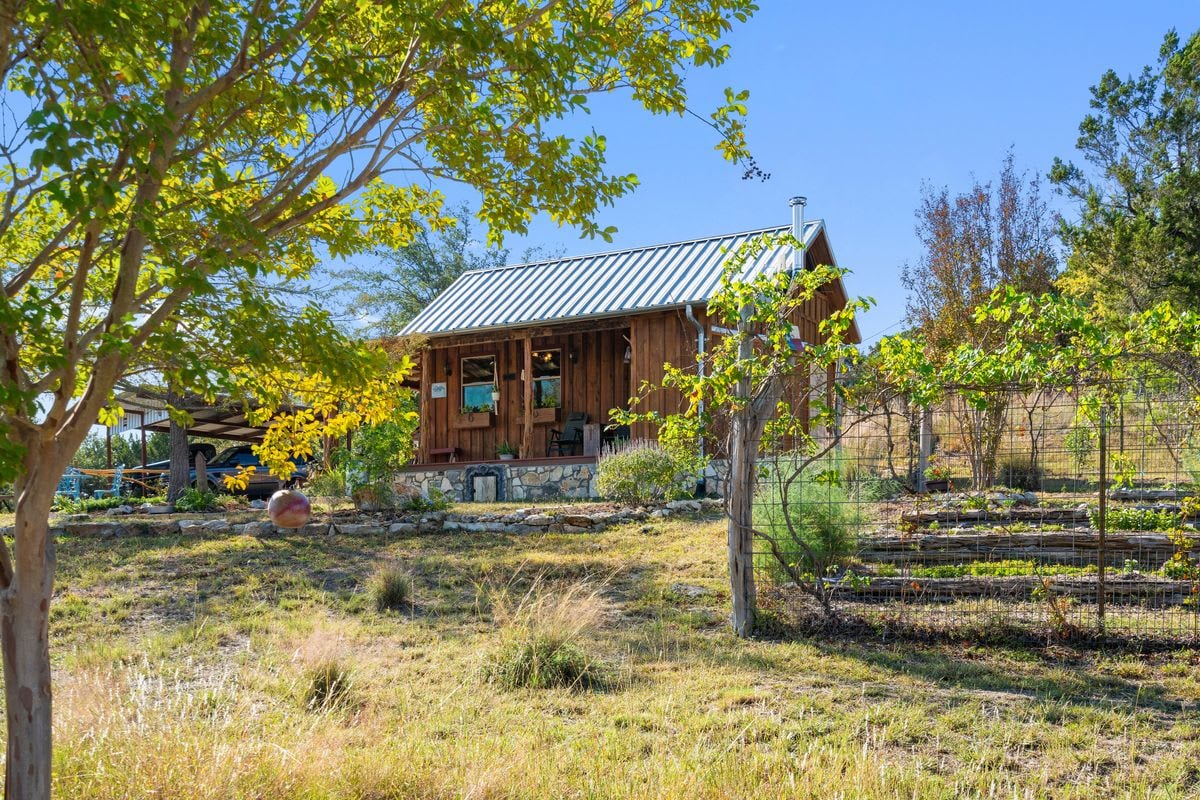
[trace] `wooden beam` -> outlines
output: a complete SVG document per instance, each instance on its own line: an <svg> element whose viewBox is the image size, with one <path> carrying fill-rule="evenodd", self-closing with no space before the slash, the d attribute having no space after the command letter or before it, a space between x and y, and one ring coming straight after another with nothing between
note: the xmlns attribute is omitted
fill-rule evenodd
<svg viewBox="0 0 1200 800"><path fill-rule="evenodd" d="M532 359L533 337L531 335L524 338L524 367L523 371L524 383L524 424L522 442L519 455L523 458L529 458L533 457L532 449L533 445L534 424L533 417L533 388Z"/></svg>
<svg viewBox="0 0 1200 800"><path fill-rule="evenodd" d="M418 432L418 444L417 459L418 463L428 463L429 459L430 439L433 433L430 424L430 402L433 365L433 354L429 351L425 351L420 354L420 384L418 400L419 423Z"/></svg>

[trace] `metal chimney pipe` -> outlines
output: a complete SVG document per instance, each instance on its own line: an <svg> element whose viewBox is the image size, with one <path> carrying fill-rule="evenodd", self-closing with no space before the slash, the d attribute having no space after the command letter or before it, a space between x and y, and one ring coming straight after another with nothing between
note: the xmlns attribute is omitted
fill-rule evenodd
<svg viewBox="0 0 1200 800"><path fill-rule="evenodd" d="M798 271L804 268L802 244L804 243L804 228L805 224L804 211L807 202L807 198L803 196L795 196L788 201L792 211L792 234L800 246L795 249L793 265L793 270Z"/></svg>

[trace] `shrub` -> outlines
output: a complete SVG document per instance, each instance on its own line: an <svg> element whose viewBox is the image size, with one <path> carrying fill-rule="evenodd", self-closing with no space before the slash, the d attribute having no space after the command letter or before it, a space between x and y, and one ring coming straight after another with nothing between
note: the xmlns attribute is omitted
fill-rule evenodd
<svg viewBox="0 0 1200 800"><path fill-rule="evenodd" d="M581 643L582 636L596 627L604 614L598 589L585 582L576 583L560 591L544 591L539 579L517 603L510 603L506 593L493 599L493 614L502 627L502 644L488 657L483 673L486 680L508 689L529 688L534 689L557 688L590 689L602 687L606 683L604 664L586 652Z"/></svg>
<svg viewBox="0 0 1200 800"><path fill-rule="evenodd" d="M828 458L805 465L793 459L781 459L767 467L763 490L756 496L754 506L755 527L774 543L773 551L759 556L760 565L776 582L785 582L807 576L823 577L831 568L846 564L857 547L857 530L863 520L857 501L845 487L837 460Z"/></svg>
<svg viewBox="0 0 1200 800"><path fill-rule="evenodd" d="M1045 473L1044 469L1041 465L1022 458L1010 458L1000 462L997 466L996 477L1003 485L1024 491L1036 491L1041 489L1044 483Z"/></svg>
<svg viewBox="0 0 1200 800"><path fill-rule="evenodd" d="M135 501L127 497L82 498L78 501L66 496L60 495L55 498L53 508L58 511L69 514L85 513L105 510L133 503L148 503L152 504L164 502L165 498L161 496L139 498Z"/></svg>
<svg viewBox="0 0 1200 800"><path fill-rule="evenodd" d="M402 510L413 512L442 511L450 508L452 502L449 496L440 490L432 487L427 496L416 495L405 499L402 505Z"/></svg>
<svg viewBox="0 0 1200 800"><path fill-rule="evenodd" d="M685 475L678 458L655 442L644 440L633 440L625 444L606 448L598 460L596 478L596 489L601 496L620 502L637 503L649 503L686 495L684 485Z"/></svg>
<svg viewBox="0 0 1200 800"><path fill-rule="evenodd" d="M378 611L383 612L402 609L410 602L410 593L411 579L406 573L395 567L386 567L379 570L372 578L370 589L371 596Z"/></svg>
<svg viewBox="0 0 1200 800"><path fill-rule="evenodd" d="M327 469L311 470L304 487L310 496L337 499L346 497L347 489L345 474L343 470L337 468Z"/></svg>
<svg viewBox="0 0 1200 800"><path fill-rule="evenodd" d="M182 491L175 501L174 505L177 512L189 513L215 511L222 507L219 503L217 495L210 491L188 487Z"/></svg>
<svg viewBox="0 0 1200 800"><path fill-rule="evenodd" d="M324 660L308 669L305 676L305 689L303 698L306 709L313 711L326 711L344 707L350 700L351 678L349 671L335 660Z"/></svg>

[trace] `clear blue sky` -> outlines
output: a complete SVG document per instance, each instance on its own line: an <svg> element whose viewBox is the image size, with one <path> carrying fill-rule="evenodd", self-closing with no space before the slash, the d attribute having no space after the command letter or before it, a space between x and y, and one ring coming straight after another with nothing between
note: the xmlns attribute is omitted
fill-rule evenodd
<svg viewBox="0 0 1200 800"><path fill-rule="evenodd" d="M599 223L619 228L613 245L578 238L578 233L539 219L526 241L510 241L514 255L527 244L562 245L568 254L647 244L783 223L791 219L786 200L797 193L808 196L807 216L825 218L839 262L854 273L846 280L851 293L875 296L879 306L862 319L860 329L868 339L901 321L905 308L898 267L920 254L912 226L922 181L964 189L973 175L993 177L1010 146L1020 167L1045 176L1054 156L1073 157L1078 124L1088 110L1089 89L1110 66L1124 76L1156 60L1163 33L1174 26L1184 36L1200 27L1200 2L1170 2L826 3L761 0L759 14L732 36L733 59L720 71L697 70L689 83L695 108L708 113L727 85L750 90L749 142L769 182L746 181L712 149L713 133L697 121L648 116L623 98L607 98L579 123L608 135L611 168L638 174L642 186L603 214Z"/></svg>

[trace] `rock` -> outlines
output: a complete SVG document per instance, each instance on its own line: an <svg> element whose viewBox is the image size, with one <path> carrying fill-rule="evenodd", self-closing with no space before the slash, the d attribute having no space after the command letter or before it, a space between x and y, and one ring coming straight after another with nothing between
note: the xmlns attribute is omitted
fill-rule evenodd
<svg viewBox="0 0 1200 800"><path fill-rule="evenodd" d="M232 531L239 535L261 536L265 535L269 535L274 532L275 528L269 521L257 521L231 527Z"/></svg>
<svg viewBox="0 0 1200 800"><path fill-rule="evenodd" d="M595 523L591 517L580 514L568 514L563 517L563 521L570 525L582 528L589 528Z"/></svg>
<svg viewBox="0 0 1200 800"><path fill-rule="evenodd" d="M664 518L670 516L670 510L663 508L665 509L658 509L650 513L649 517L656 518Z"/></svg>
<svg viewBox="0 0 1200 800"><path fill-rule="evenodd" d="M225 519L213 519L203 523L202 526L205 531L211 533L229 533L232 529L230 523Z"/></svg>
<svg viewBox="0 0 1200 800"><path fill-rule="evenodd" d="M524 518L524 522L528 525L539 526L547 526L552 524L556 521L554 515L542 514L532 514Z"/></svg>
<svg viewBox="0 0 1200 800"><path fill-rule="evenodd" d="M504 525L502 529L504 533L513 534L524 534L539 530L541 529L533 526L518 523L512 524Z"/></svg>
<svg viewBox="0 0 1200 800"><path fill-rule="evenodd" d="M266 501L259 499L255 499L249 502L249 508L256 510L263 510L267 508L268 504Z"/></svg>
<svg viewBox="0 0 1200 800"><path fill-rule="evenodd" d="M493 529L495 525L484 522L472 522L446 521L443 525L443 530L452 531L485 532Z"/></svg>
<svg viewBox="0 0 1200 800"><path fill-rule="evenodd" d="M166 504L153 505L149 504L145 504L138 508L140 513L155 515L168 514L174 510L172 505Z"/></svg>
<svg viewBox="0 0 1200 800"><path fill-rule="evenodd" d="M418 525L410 522L398 522L391 524L388 528L388 533L392 535L408 535L418 533Z"/></svg>
<svg viewBox="0 0 1200 800"><path fill-rule="evenodd" d="M104 512L104 516L119 516L132 514L134 510L130 505L122 505L117 507L108 509Z"/></svg>
<svg viewBox="0 0 1200 800"><path fill-rule="evenodd" d="M397 498L404 499L415 499L423 496L419 487L406 483L397 482L393 484L393 491Z"/></svg>
<svg viewBox="0 0 1200 800"><path fill-rule="evenodd" d="M672 594L689 599L695 599L712 594L709 589L699 586L678 582L670 585L669 590Z"/></svg>
<svg viewBox="0 0 1200 800"><path fill-rule="evenodd" d="M699 512L701 508L700 502L693 500L678 500L669 502L665 506L666 510L672 512Z"/></svg>
<svg viewBox="0 0 1200 800"><path fill-rule="evenodd" d="M204 532L206 521L195 519L183 519L176 522L181 533L187 534L192 533L199 533Z"/></svg>
<svg viewBox="0 0 1200 800"><path fill-rule="evenodd" d="M369 536L380 535L385 534L386 530L382 525L362 524L338 524L336 527L338 533L351 536Z"/></svg>
<svg viewBox="0 0 1200 800"><path fill-rule="evenodd" d="M563 524L561 527L561 531L565 533L580 533L589 531L591 527L586 527L567 524Z"/></svg>

